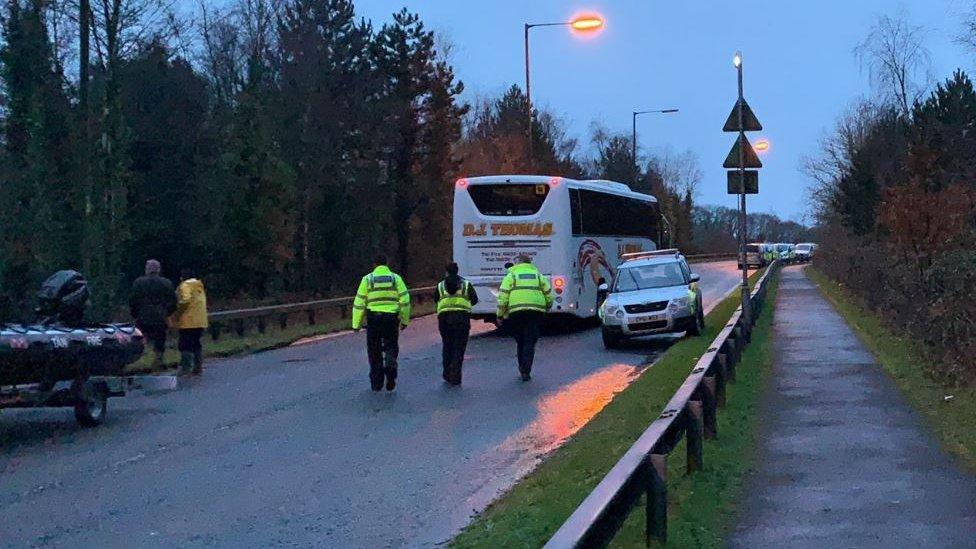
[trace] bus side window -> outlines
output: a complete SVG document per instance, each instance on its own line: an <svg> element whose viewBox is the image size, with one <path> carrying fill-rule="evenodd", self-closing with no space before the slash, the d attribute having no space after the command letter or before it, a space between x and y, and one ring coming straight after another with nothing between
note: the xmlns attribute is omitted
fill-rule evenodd
<svg viewBox="0 0 976 549"><path fill-rule="evenodd" d="M582 210L580 196L580 191L577 189L570 189L571 221L572 219L572 235L579 235L583 234L582 223Z"/></svg>

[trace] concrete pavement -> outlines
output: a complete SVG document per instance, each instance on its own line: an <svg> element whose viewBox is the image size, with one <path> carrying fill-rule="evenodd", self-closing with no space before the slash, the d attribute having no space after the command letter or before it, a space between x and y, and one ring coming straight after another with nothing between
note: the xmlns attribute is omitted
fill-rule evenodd
<svg viewBox="0 0 976 549"><path fill-rule="evenodd" d="M108 423L94 430L78 429L69 410L13 410L0 413L0 547L371 547L430 546L448 539L483 507L595 415L670 343L668 337L640 342L614 353L603 350L599 330L581 329L546 336L541 340L532 383L518 381L512 340L493 335L487 325L477 323L464 368L464 386L459 390L445 387L440 378L440 342L434 317L417 320L403 335L397 392L373 394L368 386L363 334L342 334L311 344L213 363L202 379L174 393L111 400ZM733 262L693 265L701 275L706 309L737 286L738 275Z"/></svg>
<svg viewBox="0 0 976 549"><path fill-rule="evenodd" d="M763 406L762 442L756 471L746 483L746 497L739 507L740 521L729 543L733 547L845 548L850 547L976 547L976 479L957 468L903 400L896 387L858 338L798 266L783 270L774 317L775 353L774 380Z"/></svg>

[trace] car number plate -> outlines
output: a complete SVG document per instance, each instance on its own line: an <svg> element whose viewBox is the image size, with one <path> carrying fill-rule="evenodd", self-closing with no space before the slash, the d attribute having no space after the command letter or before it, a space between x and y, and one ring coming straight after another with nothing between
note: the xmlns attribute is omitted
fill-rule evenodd
<svg viewBox="0 0 976 549"><path fill-rule="evenodd" d="M641 323L657 321L664 319L667 316L663 314L659 314L655 315L650 315L637 317L635 320L636 323Z"/></svg>

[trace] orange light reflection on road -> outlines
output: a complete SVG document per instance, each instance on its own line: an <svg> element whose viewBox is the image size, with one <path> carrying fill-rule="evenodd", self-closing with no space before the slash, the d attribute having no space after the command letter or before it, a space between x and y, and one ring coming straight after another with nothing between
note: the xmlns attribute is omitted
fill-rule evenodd
<svg viewBox="0 0 976 549"><path fill-rule="evenodd" d="M627 387L640 370L630 365L614 364L563 387L559 392L543 397L538 404L538 417L522 430L508 438L501 446L511 449L513 447L529 450L530 458L533 459L558 447L587 423L609 403L616 394Z"/></svg>

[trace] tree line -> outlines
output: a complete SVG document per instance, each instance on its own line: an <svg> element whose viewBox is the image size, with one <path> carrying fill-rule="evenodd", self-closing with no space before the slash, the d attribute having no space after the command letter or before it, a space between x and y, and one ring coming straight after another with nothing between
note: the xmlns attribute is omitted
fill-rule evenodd
<svg viewBox="0 0 976 549"><path fill-rule="evenodd" d="M79 3L72 0L8 0L2 10L3 41L0 45L0 193L0 318L24 317L40 282L56 269L74 268L88 276L93 292L93 316L114 317L147 257L160 260L170 277L187 265L202 273L215 303L225 306L349 293L350 285L381 251L413 282L433 281L451 254L451 210L454 180L461 175L538 173L619 180L658 197L679 247L695 250L693 197L703 175L691 152L632 156L629 137L595 125L586 148L567 132L564 120L543 108L532 107L534 123L529 137L529 102L519 86L469 104L460 98L464 89L450 61L450 46L406 8L380 26L357 16L352 0L234 0L229 4L203 4L187 19L162 0L121 0L92 3L86 21L90 39L89 63L82 69L79 45Z"/></svg>
<svg viewBox="0 0 976 549"><path fill-rule="evenodd" d="M844 284L896 328L920 343L933 359L928 368L934 376L948 382L973 382L976 378L976 305L971 293L976 285L976 131L976 92L969 76L960 69L933 87L928 85L924 31L902 19L881 17L856 52L868 66L877 92L874 98L858 101L839 119L833 132L823 141L822 151L808 162L807 169L817 182L813 190L821 246L817 264L830 276Z"/></svg>

